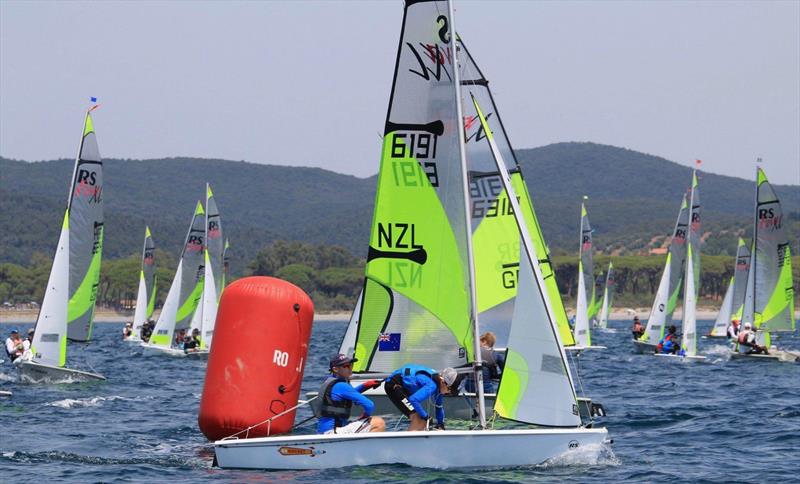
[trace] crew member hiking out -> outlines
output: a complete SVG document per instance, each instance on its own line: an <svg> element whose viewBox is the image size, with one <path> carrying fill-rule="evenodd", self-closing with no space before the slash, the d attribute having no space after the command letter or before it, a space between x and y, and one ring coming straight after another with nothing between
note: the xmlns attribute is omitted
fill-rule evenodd
<svg viewBox="0 0 800 484"><path fill-rule="evenodd" d="M447 394L458 376L454 368L445 368L440 372L421 365L410 364L402 367L391 374L384 382L385 393L394 404L410 421L407 431L425 430L430 417L423 404L429 399L434 401L436 421L436 429L444 430L444 418L443 395Z"/></svg>
<svg viewBox="0 0 800 484"><path fill-rule="evenodd" d="M645 331L645 329L639 319L637 315L633 320L633 325L631 331L632 331L633 339L637 340L641 338Z"/></svg>
<svg viewBox="0 0 800 484"><path fill-rule="evenodd" d="M673 354L677 354L680 347L676 333L677 329L675 325L671 325L668 330L668 334L663 337L656 347L656 353Z"/></svg>
<svg viewBox="0 0 800 484"><path fill-rule="evenodd" d="M756 339L756 332L751 323L745 322L742 332L741 330L737 337L738 349L740 352L750 354L768 354L767 347L757 344Z"/></svg>
<svg viewBox="0 0 800 484"><path fill-rule="evenodd" d="M381 432L385 430L385 421L380 417L371 417L375 407L373 402L362 394L365 390L378 387L382 383L378 380L370 380L354 388L350 383L352 375L352 364L356 359L343 354L338 354L330 359L330 368L331 376L324 381L319 392L320 403L317 427L318 434L349 434L367 432ZM362 407L365 412L354 422L349 421L352 407L354 403Z"/></svg>

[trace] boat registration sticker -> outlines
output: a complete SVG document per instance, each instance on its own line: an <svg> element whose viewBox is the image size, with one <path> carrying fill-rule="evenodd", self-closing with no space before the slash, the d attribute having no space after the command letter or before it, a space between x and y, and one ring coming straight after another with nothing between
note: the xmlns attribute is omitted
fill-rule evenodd
<svg viewBox="0 0 800 484"><path fill-rule="evenodd" d="M314 456L325 453L325 450L319 451L312 447L307 448L283 446L279 448L279 454L286 456L297 456L299 455Z"/></svg>

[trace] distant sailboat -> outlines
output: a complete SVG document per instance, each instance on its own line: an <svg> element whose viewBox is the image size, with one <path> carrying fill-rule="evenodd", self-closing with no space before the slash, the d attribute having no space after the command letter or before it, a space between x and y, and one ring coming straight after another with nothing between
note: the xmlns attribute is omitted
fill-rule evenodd
<svg viewBox="0 0 800 484"><path fill-rule="evenodd" d="M595 279L593 273L593 255L592 231L585 203L581 203L579 259L577 295L574 336L577 345L567 348L571 350L605 349L605 347L592 344L591 336L590 307L594 307L595 293Z"/></svg>
<svg viewBox="0 0 800 484"><path fill-rule="evenodd" d="M202 295L204 270L204 256L205 212L200 201L198 201L183 247L176 272L152 334L148 343L142 343L146 353L161 353L176 356L185 356L183 350L172 348L175 329L187 328L195 314Z"/></svg>
<svg viewBox="0 0 800 484"><path fill-rule="evenodd" d="M633 340L635 350L639 353L653 353L658 343L664 336L666 327L672 324L672 315L677 304L683 278L683 269L686 256L686 242L689 220L689 209L685 194L682 200L675 227L673 231L664 268L655 299L650 313L645 332L639 340Z"/></svg>
<svg viewBox="0 0 800 484"><path fill-rule="evenodd" d="M212 341L218 306L219 298L221 294L224 282L224 269L223 264L225 248L223 244L221 219L218 208L209 184L206 184L206 211L203 290L201 301L192 320L191 329L192 333L196 328L200 333L200 348L193 353L208 353Z"/></svg>
<svg viewBox="0 0 800 484"><path fill-rule="evenodd" d="M742 319L742 325L749 323L758 329L756 343L769 348L769 355L745 353L746 347L739 345L739 351L733 353L733 357L775 359L789 361L800 361L800 352L780 350L771 345L771 332L788 331L795 331L794 302L794 292L792 280L791 255L791 247L786 231L781 205L763 170L759 167L756 174L756 188L754 218L754 238L750 269L747 280Z"/></svg>
<svg viewBox="0 0 800 484"><path fill-rule="evenodd" d="M142 341L141 333L143 325L151 318L154 311L156 294L155 251L155 245L149 227L146 226L138 290L131 335L124 340L137 343Z"/></svg>
<svg viewBox="0 0 800 484"><path fill-rule="evenodd" d="M727 338L727 330L733 320L741 321L744 305L744 298L750 264L750 251L743 239L739 238L735 262L734 275L731 277L718 314L711 332L705 337L714 338Z"/></svg>
<svg viewBox="0 0 800 484"><path fill-rule="evenodd" d="M36 324L29 358L16 360L22 381L41 382L95 380L106 380L103 376L95 373L66 368L67 338L82 341L90 339L91 335L104 235L103 216L103 177L102 164L91 115L96 106L87 111L80 144L73 171L68 202L52 267Z"/></svg>
<svg viewBox="0 0 800 484"><path fill-rule="evenodd" d="M705 356L697 355L696 312L696 303L698 296L700 284L700 249L702 240L701 223L701 208L699 187L697 173L693 171L689 205L690 211L688 233L686 241L686 253L684 299L680 351L677 355L670 354L656 353L660 356L675 357L696 360L704 360Z"/></svg>
<svg viewBox="0 0 800 484"><path fill-rule="evenodd" d="M606 273L602 302L598 320L598 328L607 329L609 316L613 303L614 284L613 267L613 263L609 262L608 269Z"/></svg>

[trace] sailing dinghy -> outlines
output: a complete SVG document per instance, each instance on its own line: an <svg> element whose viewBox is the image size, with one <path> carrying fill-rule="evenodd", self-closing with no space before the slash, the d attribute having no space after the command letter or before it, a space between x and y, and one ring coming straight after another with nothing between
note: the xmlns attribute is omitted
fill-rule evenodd
<svg viewBox="0 0 800 484"><path fill-rule="evenodd" d="M757 330L756 341L759 345L769 348L769 354L749 354L744 346L738 345L738 349L730 354L734 358L742 358L787 361L800 361L800 352L783 350L777 348L771 344L771 332L795 331L794 302L794 291L792 282L791 247L786 231L781 205L763 170L759 166L756 175L753 248L751 252L751 262L746 285L742 321L742 325L749 323Z"/></svg>
<svg viewBox="0 0 800 484"><path fill-rule="evenodd" d="M485 140L485 133L473 104L467 103L462 105L465 123L465 146L470 183L470 200L478 312L482 330L494 332L496 339L496 352L503 354L508 340L515 301L518 296L517 279L519 264L519 252L508 249L518 246L520 242L517 226L491 151ZM558 288L545 241L516 156L507 135L487 80L467 48L462 37L458 35L457 46L461 55L461 85L469 85L479 104L489 106L486 117L487 123L494 134L496 143L505 160L533 243L537 252L546 287L555 315L562 343L567 347L575 344ZM442 403L449 418L472 419L477 417L477 394L473 391L463 391L458 394L446 395ZM362 314L362 292L359 296L338 353L354 354L359 321ZM367 390L364 394L374 402L376 415L399 413L382 388ZM605 414L601 407L585 397L578 397L580 415L583 421L591 421L592 417ZM369 365L357 364L352 383L356 387L366 380L379 377L381 371L371 369ZM496 392L491 388L484 395L485 407L491 410L495 403ZM315 391L305 393L315 411L319 404ZM413 358L398 356L398 362L411 362ZM403 352L410 348L407 344L398 351Z"/></svg>
<svg viewBox="0 0 800 484"><path fill-rule="evenodd" d="M105 380L104 376L93 372L83 371L66 367L67 338L82 341L90 339L98 284L104 233L103 218L103 183L102 162L90 113L98 106L94 106L86 112L81 140L73 170L67 206L53 263L44 296L37 319L30 355L15 362L19 371L20 380L29 383Z"/></svg>
<svg viewBox="0 0 800 484"><path fill-rule="evenodd" d="M520 240L519 292L529 295L515 305L508 343L508 356L494 409L500 417L521 423L558 428L520 428L497 430L486 428L475 283L461 88L458 51L455 46L452 3L444 1L408 1L406 7L384 140L359 324L355 344L356 358L372 367L394 371L404 341L427 343L412 345L412 357L421 364L472 363L477 387L480 429L349 434L304 435L218 440L214 444L218 466L229 468L318 469L363 465L400 463L415 466L443 468L524 466L538 464L577 448L599 448L608 440L606 429L581 427L574 387L536 255L508 173L482 115L478 111L517 221Z"/></svg>
<svg viewBox="0 0 800 484"><path fill-rule="evenodd" d="M141 343L142 339L141 334L143 325L151 318L154 311L156 291L155 254L155 245L149 227L146 227L142 256L142 263L140 271L140 276L133 322L130 336L124 338L124 341L131 342Z"/></svg>
<svg viewBox="0 0 800 484"><path fill-rule="evenodd" d="M192 319L190 334L196 329L200 332L200 348L187 352L187 356L207 358L209 353L214 331L219 299L224 283L224 273L223 262L225 248L223 244L221 220L218 208L211 189L210 184L206 184L206 209L203 289L200 303Z"/></svg>
<svg viewBox="0 0 800 484"><path fill-rule="evenodd" d="M577 296L575 320L574 335L576 345L566 349L573 351L580 351L592 349L605 349L605 346L592 345L591 336L590 309L595 306L595 279L593 273L593 257L592 230L584 201L581 205L579 259ZM589 199L585 195L584 200Z"/></svg>
<svg viewBox="0 0 800 484"><path fill-rule="evenodd" d="M697 355L696 310L696 303L699 291L700 271L700 248L702 236L701 227L701 211L700 198L697 174L695 169L693 172L689 206L690 220L686 242L686 253L684 299L680 350L678 354L653 353L657 356L662 357L681 358L687 360L706 360L705 356Z"/></svg>
<svg viewBox="0 0 800 484"><path fill-rule="evenodd" d="M739 238L735 262L734 274L730 279L729 284L723 299L718 315L712 328L709 334L704 336L706 338L727 338L727 330L733 320L741 321L743 310L745 293L750 263L750 251L743 239Z"/></svg>
<svg viewBox="0 0 800 484"><path fill-rule="evenodd" d="M175 330L188 327L195 314L202 294L204 269L204 258L205 212L200 201L198 201L185 240L176 272L150 339L148 343L141 343L145 354L158 354L181 357L188 356L183 350L172 347Z"/></svg>
<svg viewBox="0 0 800 484"><path fill-rule="evenodd" d="M675 227L672 234L665 264L652 308L648 320L645 332L641 338L632 340L636 353L654 354L657 345L664 336L665 329L672 323L672 315L677 304L680 292L683 272L683 268L686 256L686 242L688 223L688 207L685 194L682 200Z"/></svg>
<svg viewBox="0 0 800 484"><path fill-rule="evenodd" d="M601 307L599 314L598 323L597 327L601 330L610 331L608 327L608 322L609 316L613 302L614 284L613 265L610 261L606 274Z"/></svg>

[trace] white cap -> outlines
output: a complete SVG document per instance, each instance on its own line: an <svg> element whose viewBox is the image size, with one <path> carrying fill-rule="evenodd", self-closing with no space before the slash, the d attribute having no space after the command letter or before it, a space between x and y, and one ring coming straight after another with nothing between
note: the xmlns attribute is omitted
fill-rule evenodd
<svg viewBox="0 0 800 484"><path fill-rule="evenodd" d="M452 368L448 367L443 369L440 373L442 379L448 386L452 386L456 379L458 375L456 370Z"/></svg>
<svg viewBox="0 0 800 484"><path fill-rule="evenodd" d="M744 328L747 329L752 329L752 326L750 322L747 322L744 324Z"/></svg>

